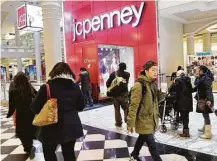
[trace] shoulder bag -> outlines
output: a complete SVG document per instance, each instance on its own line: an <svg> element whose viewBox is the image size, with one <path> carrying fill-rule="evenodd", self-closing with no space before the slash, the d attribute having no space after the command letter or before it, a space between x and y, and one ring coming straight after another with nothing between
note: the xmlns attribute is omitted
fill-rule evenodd
<svg viewBox="0 0 217 161"><path fill-rule="evenodd" d="M197 101L197 105L198 109L200 112L204 112L206 107L206 101L207 103L206 99L200 99L199 94L199 90L197 90L198 100Z"/></svg>
<svg viewBox="0 0 217 161"><path fill-rule="evenodd" d="M49 84L46 84L47 94L47 98L48 98L42 109L38 115L36 115L34 119L32 124L39 127L55 124L58 122L58 115L57 100L56 98L52 98L50 93L50 89Z"/></svg>

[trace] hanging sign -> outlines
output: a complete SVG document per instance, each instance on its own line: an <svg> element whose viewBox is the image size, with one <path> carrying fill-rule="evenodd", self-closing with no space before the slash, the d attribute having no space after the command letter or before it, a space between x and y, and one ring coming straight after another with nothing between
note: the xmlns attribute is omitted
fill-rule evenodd
<svg viewBox="0 0 217 161"><path fill-rule="evenodd" d="M24 4L25 5L23 5L17 9L17 21L18 29L21 30L35 31L39 31L43 30L42 12L42 8L38 6L36 6Z"/></svg>

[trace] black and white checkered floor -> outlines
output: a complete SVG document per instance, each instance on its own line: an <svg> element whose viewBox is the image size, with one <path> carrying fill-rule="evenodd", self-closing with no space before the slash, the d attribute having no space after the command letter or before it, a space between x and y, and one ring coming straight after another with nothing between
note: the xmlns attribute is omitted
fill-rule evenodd
<svg viewBox="0 0 217 161"><path fill-rule="evenodd" d="M85 136L78 140L77 140L75 148L76 153L78 161L112 161L116 160L121 161L129 161L129 155L132 151L136 140L136 138L129 136L113 132L92 127L83 125ZM1 114L1 146L0 144L1 151L1 160L6 161L20 161L31 160L28 158L26 158L23 148L19 139L15 137L15 132L12 119L5 118L7 112L7 108L0 108ZM158 143L157 144L158 149L164 161L217 161L216 157L200 153L178 148ZM37 141L34 141L34 146L36 147L37 151L36 157L33 161L44 161L42 150L41 143ZM142 160L147 161L152 161L150 154L147 147L143 146L142 150L140 155ZM58 148L56 153L59 161L63 161L62 153L61 152L61 148Z"/></svg>

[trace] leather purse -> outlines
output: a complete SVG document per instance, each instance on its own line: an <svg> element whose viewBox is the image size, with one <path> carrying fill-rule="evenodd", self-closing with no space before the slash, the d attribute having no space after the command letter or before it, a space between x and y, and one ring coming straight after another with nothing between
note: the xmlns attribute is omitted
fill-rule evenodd
<svg viewBox="0 0 217 161"><path fill-rule="evenodd" d="M197 104L199 111L204 112L205 110L207 101L204 99L199 99L197 102Z"/></svg>
<svg viewBox="0 0 217 161"><path fill-rule="evenodd" d="M46 84L47 94L47 98L48 98L46 102L41 110L39 114L36 115L34 119L32 124L39 127L55 124L58 122L58 115L57 100L56 98L52 98L50 92L50 88L48 84Z"/></svg>
<svg viewBox="0 0 217 161"><path fill-rule="evenodd" d="M197 90L198 100L197 101L197 105L198 109L200 112L204 112L206 107L207 100L203 99L202 100L199 96L199 90Z"/></svg>

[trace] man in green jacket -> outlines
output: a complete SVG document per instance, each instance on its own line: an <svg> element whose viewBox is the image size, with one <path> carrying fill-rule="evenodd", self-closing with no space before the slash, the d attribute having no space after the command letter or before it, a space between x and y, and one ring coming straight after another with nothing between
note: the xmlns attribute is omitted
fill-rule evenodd
<svg viewBox="0 0 217 161"><path fill-rule="evenodd" d="M139 157L138 159L139 153L144 143L145 142L146 142L152 157L154 161L162 161L157 151L154 137L154 133L158 127L159 118L158 117L158 102L159 94L156 83L157 76L158 72L158 68L156 63L152 61L149 61L145 63L143 71L140 72L139 79L143 80L145 89L145 94L143 94L143 88L140 82L136 82L131 92L130 105L129 112L127 120L128 131L133 132L135 127L135 131L139 134L139 136L137 140L133 151L131 155L131 160L129 161L140 161Z"/></svg>

